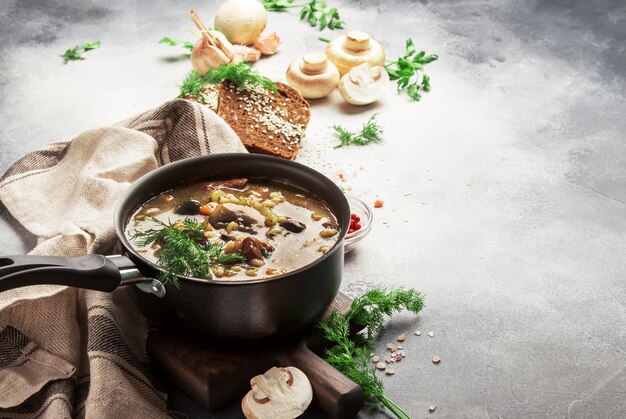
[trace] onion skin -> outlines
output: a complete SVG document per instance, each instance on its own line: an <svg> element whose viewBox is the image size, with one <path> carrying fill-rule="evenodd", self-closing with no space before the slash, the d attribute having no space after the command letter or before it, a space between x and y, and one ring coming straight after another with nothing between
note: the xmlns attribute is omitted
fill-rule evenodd
<svg viewBox="0 0 626 419"><path fill-rule="evenodd" d="M268 14L263 5L259 2L255 0L228 0L220 6L216 14L215 21L215 28L224 34L229 41L234 44L249 45L255 42L266 27Z"/></svg>

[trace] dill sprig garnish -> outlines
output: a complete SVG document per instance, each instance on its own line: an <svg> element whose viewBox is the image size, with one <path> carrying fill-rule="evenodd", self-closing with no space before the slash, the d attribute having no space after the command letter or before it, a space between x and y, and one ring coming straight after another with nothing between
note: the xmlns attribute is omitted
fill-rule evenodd
<svg viewBox="0 0 626 419"><path fill-rule="evenodd" d="M204 235L206 224L190 217L174 222L165 223L155 218L151 219L162 228L141 231L135 230L131 235L131 239L139 246L144 247L156 243L161 245L161 249L157 252L158 264L164 271L160 278L163 284L171 283L179 287L179 276L185 276L197 278L207 278L211 267L217 263L231 263L244 260L243 256L237 253L227 255L223 253L223 246L217 246L208 241Z"/></svg>
<svg viewBox="0 0 626 419"><path fill-rule="evenodd" d="M418 291L400 288L389 291L378 289L374 289L367 292L353 301L348 314L344 316L337 312L333 313L319 324L326 339L334 345L325 351L324 358L328 363L336 368L353 381L361 386L366 395L387 408L398 418L410 418L409 414L384 394L382 381L377 377L375 368L370 366L368 359L368 352L372 349L373 335L382 331L385 316L401 310L406 309L416 314L423 308L423 297ZM363 326L368 330L366 335L360 335L362 343L358 346L350 335L350 322Z"/></svg>
<svg viewBox="0 0 626 419"><path fill-rule="evenodd" d="M337 132L340 143L333 148L338 148L349 145L357 145L362 146L374 142L378 143L383 141L382 134L383 132L381 127L377 124L376 119L377 115L375 112L363 126L360 132L352 132L339 125L334 125L333 129Z"/></svg>
<svg viewBox="0 0 626 419"><path fill-rule="evenodd" d="M257 85L277 93L277 87L274 82L252 70L250 64L242 63L238 63L236 64L223 65L215 70L208 70L204 77L204 78L208 83L215 84L219 83L225 80L233 83L239 86L250 85Z"/></svg>
<svg viewBox="0 0 626 419"><path fill-rule="evenodd" d="M206 74L202 76L195 70L191 71L180 87L180 92L179 97L189 96L194 97L201 95L202 91L207 84L217 84L223 81L229 81L239 86L252 85L258 85L273 92L278 92L277 87L274 82L252 70L251 65L244 63L223 65L214 70L208 70Z"/></svg>
<svg viewBox="0 0 626 419"><path fill-rule="evenodd" d="M201 95L204 88L208 83L196 70L192 70L180 86L179 97L195 97Z"/></svg>

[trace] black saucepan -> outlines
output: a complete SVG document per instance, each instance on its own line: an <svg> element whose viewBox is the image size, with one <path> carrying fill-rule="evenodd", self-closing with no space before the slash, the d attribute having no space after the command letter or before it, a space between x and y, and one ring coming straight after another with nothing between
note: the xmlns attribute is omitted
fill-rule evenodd
<svg viewBox="0 0 626 419"><path fill-rule="evenodd" d="M290 336L300 333L319 319L335 297L341 282L344 256L343 241L349 225L350 209L344 194L331 180L312 169L297 163L273 157L250 154L221 154L184 160L164 166L144 176L132 185L118 203L114 218L117 235L123 246L123 255L111 256L89 255L72 258L32 256L16 256L0 257L0 291L36 284L56 284L110 292L123 285L132 285L132 293L138 306L151 324L162 329L207 336L240 339L253 339ZM207 180L227 179L237 177L262 178L290 183L320 198L333 210L341 226L338 240L328 252L312 263L289 273L266 279L234 281L218 281L181 277L179 289L172 285L163 286L158 280L161 272L158 266L145 259L135 251L124 234L125 226L135 210L151 197L180 185Z"/></svg>

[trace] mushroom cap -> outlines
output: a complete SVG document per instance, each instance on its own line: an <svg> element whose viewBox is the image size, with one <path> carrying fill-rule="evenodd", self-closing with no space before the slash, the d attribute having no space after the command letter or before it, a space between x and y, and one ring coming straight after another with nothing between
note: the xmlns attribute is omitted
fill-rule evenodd
<svg viewBox="0 0 626 419"><path fill-rule="evenodd" d="M216 13L214 23L216 29L224 34L231 43L236 44L248 45L253 43L257 40L267 24L268 13L262 4L256 0L226 0L220 7Z"/></svg>
<svg viewBox="0 0 626 419"><path fill-rule="evenodd" d="M247 419L290 419L300 416L308 407L312 401L313 391L310 382L304 373L295 367L288 367L282 368L274 367L264 374L254 377L251 381L252 389L242 398L242 410Z"/></svg>
<svg viewBox="0 0 626 419"><path fill-rule="evenodd" d="M354 105L365 105L370 104L378 100L385 94L387 85L389 84L389 76L383 66L372 67L367 62L353 68L341 78L338 87L339 92L346 101Z"/></svg>
<svg viewBox="0 0 626 419"><path fill-rule="evenodd" d="M292 61L287 70L286 77L288 84L300 92L305 98L314 99L328 96L338 85L340 76L339 71L333 63L328 61L327 57L323 54L306 54Z"/></svg>
<svg viewBox="0 0 626 419"><path fill-rule="evenodd" d="M332 40L328 45L326 49L326 53L328 57L337 67L342 75L346 74L352 68L364 63L368 63L372 66L383 66L385 61L385 54L384 50L380 44L365 33L360 31L351 31Z"/></svg>

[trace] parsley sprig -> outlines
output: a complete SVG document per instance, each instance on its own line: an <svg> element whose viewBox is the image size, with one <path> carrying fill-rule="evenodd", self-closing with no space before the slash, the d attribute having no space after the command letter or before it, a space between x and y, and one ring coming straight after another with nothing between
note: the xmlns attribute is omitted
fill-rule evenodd
<svg viewBox="0 0 626 419"><path fill-rule="evenodd" d="M64 64L66 64L70 61L84 60L85 59L82 55L82 53L95 49L99 48L101 46L100 41L95 41L91 42L87 42L81 45L78 45L72 48L67 49L63 55L60 56L64 59Z"/></svg>
<svg viewBox="0 0 626 419"><path fill-rule="evenodd" d="M404 56L400 57L395 61L388 61L385 66L391 80L397 80L397 85L398 91L406 90L407 94L415 101L419 101L422 97L419 91L429 92L431 88L430 83L430 77L424 71L424 65L439 59L437 55L426 55L425 51L421 51L417 52L412 39L406 39L406 51Z"/></svg>
<svg viewBox="0 0 626 419"><path fill-rule="evenodd" d="M316 0L312 0L307 3L301 4L293 4L294 0L263 0L264 7L269 11L285 11L292 8L301 8L299 15L301 21L307 21L313 27L319 27L320 31L327 28L331 30L340 29L344 27L345 23L341 18L336 8L328 8L327 2Z"/></svg>
<svg viewBox="0 0 626 419"><path fill-rule="evenodd" d="M217 84L226 80L241 86L246 85L259 85L273 92L277 92L277 87L274 82L252 70L251 65L244 63L238 63L236 64L223 65L215 70L209 70L203 77L195 70L191 71L180 87L179 97L196 97L201 95L203 89L209 84Z"/></svg>
<svg viewBox="0 0 626 419"><path fill-rule="evenodd" d="M188 217L180 221L165 223L155 218L151 219L161 227L144 231L134 231L131 235L131 239L139 246L144 247L156 243L162 246L157 255L159 265L164 271L159 279L164 284L171 283L179 287L179 276L187 276L197 278L209 278L209 270L215 263L229 263L238 262L244 259L242 255L235 253L226 255L223 251L223 246L217 246L208 241L204 235L206 223L202 223L195 219Z"/></svg>
<svg viewBox="0 0 626 419"><path fill-rule="evenodd" d="M350 131L339 125L334 125L333 128L338 135L339 143L333 148L338 148L349 145L356 145L363 146L374 142L379 143L383 141L382 135L383 131L376 121L377 113L374 113L363 125L360 132L356 132Z"/></svg>
<svg viewBox="0 0 626 419"><path fill-rule="evenodd" d="M160 44L163 44L171 46L180 46L190 51L192 50L195 45L193 42L174 39L170 37L165 37L160 40L159 41Z"/></svg>
<svg viewBox="0 0 626 419"><path fill-rule="evenodd" d="M382 289L374 289L367 292L353 301L347 317L335 312L319 324L325 338L334 345L325 351L324 357L326 361L362 387L365 394L380 404L388 408L396 417L401 419L410 418L409 414L385 395L382 381L377 377L375 368L370 366L368 354L371 350L373 345L373 335L382 331L385 317L395 312L405 309L416 314L423 308L423 296L418 292L412 289L407 290L400 288L389 291ZM351 339L350 326L351 322L366 327L367 334L362 334L355 339ZM361 343L357 344L355 340Z"/></svg>

